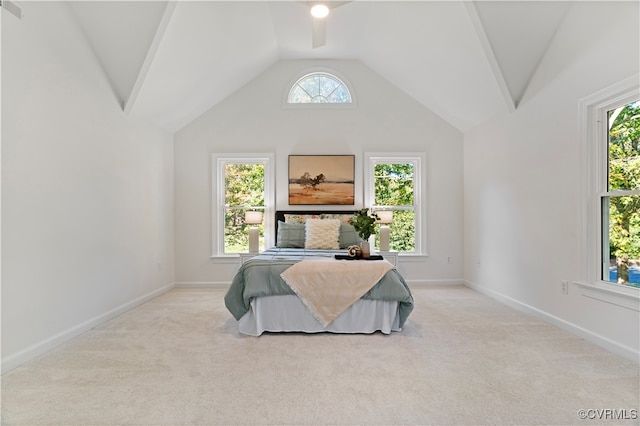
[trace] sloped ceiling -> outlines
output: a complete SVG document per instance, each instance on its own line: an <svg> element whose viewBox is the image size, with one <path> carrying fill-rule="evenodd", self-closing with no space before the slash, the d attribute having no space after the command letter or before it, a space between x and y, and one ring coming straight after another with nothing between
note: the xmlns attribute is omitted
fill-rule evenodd
<svg viewBox="0 0 640 426"><path fill-rule="evenodd" d="M280 59L358 59L463 132L499 114L516 108L571 2L507 1L374 1L354 0L332 10L327 20L327 44L312 50L311 43L312 23L307 2L293 1L115 1L72 1L68 5L83 29L114 89L114 94L128 114L144 116L167 130L175 132L257 76Z"/></svg>
<svg viewBox="0 0 640 426"><path fill-rule="evenodd" d="M167 2L87 2L80 1L69 3L105 71L116 94L121 102L126 101L133 89L137 78L158 28L159 23L166 9Z"/></svg>

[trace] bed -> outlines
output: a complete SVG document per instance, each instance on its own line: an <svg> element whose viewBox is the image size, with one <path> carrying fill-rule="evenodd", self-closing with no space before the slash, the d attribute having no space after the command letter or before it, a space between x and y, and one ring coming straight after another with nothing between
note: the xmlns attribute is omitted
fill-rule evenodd
<svg viewBox="0 0 640 426"><path fill-rule="evenodd" d="M358 242L359 238L348 222L351 212L310 211L300 212L277 211L276 216L276 245L253 257L240 266L225 297L225 305L238 322L240 332L247 335L258 336L265 332L344 333L373 333L379 331L386 334L401 330L413 308L413 298L409 288L400 273L387 260L338 260L335 256L344 257L347 247ZM320 238L338 239L338 245L327 248L325 243L311 242L318 233ZM336 220L339 221L338 232L334 235ZM326 232L323 227L328 225L332 232ZM319 226L319 230L310 225Z"/></svg>

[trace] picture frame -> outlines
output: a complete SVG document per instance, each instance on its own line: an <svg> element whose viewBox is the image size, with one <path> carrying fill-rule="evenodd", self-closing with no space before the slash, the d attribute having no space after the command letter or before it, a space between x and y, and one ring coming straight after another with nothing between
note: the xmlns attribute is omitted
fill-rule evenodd
<svg viewBox="0 0 640 426"><path fill-rule="evenodd" d="M288 183L289 199L289 205L354 205L355 191L355 155L289 155Z"/></svg>

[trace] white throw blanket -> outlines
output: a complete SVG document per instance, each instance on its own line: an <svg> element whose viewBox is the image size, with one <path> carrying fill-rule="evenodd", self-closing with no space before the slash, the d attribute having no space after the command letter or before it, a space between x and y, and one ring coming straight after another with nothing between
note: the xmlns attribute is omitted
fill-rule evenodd
<svg viewBox="0 0 640 426"><path fill-rule="evenodd" d="M314 259L300 261L287 269L280 275L283 279L301 299L314 315L325 327L365 294L389 271L393 269L393 265L386 260L374 261L359 261L324 259Z"/></svg>

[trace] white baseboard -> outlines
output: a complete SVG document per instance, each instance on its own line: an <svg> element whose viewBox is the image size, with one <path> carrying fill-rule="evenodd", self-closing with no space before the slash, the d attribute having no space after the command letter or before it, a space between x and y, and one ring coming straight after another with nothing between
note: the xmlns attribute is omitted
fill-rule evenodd
<svg viewBox="0 0 640 426"><path fill-rule="evenodd" d="M517 310L533 316L586 340L611 352L621 356L636 363L640 363L640 353L632 348L609 339L605 337L592 332L573 323L567 321L534 307L519 301L494 290L489 289L485 287L477 285L465 280L464 285L487 296L499 301Z"/></svg>
<svg viewBox="0 0 640 426"><path fill-rule="evenodd" d="M415 288L435 286L444 285L464 285L464 279L443 279L413 280L405 279L406 283L408 284L410 288Z"/></svg>
<svg viewBox="0 0 640 426"><path fill-rule="evenodd" d="M227 288L232 284L229 282L176 282L175 285L176 288Z"/></svg>
<svg viewBox="0 0 640 426"><path fill-rule="evenodd" d="M174 288L175 284L171 283L133 300L86 321L71 328L34 344L19 352L1 359L1 373L3 374L54 349L59 346L75 338L89 330L134 308Z"/></svg>

